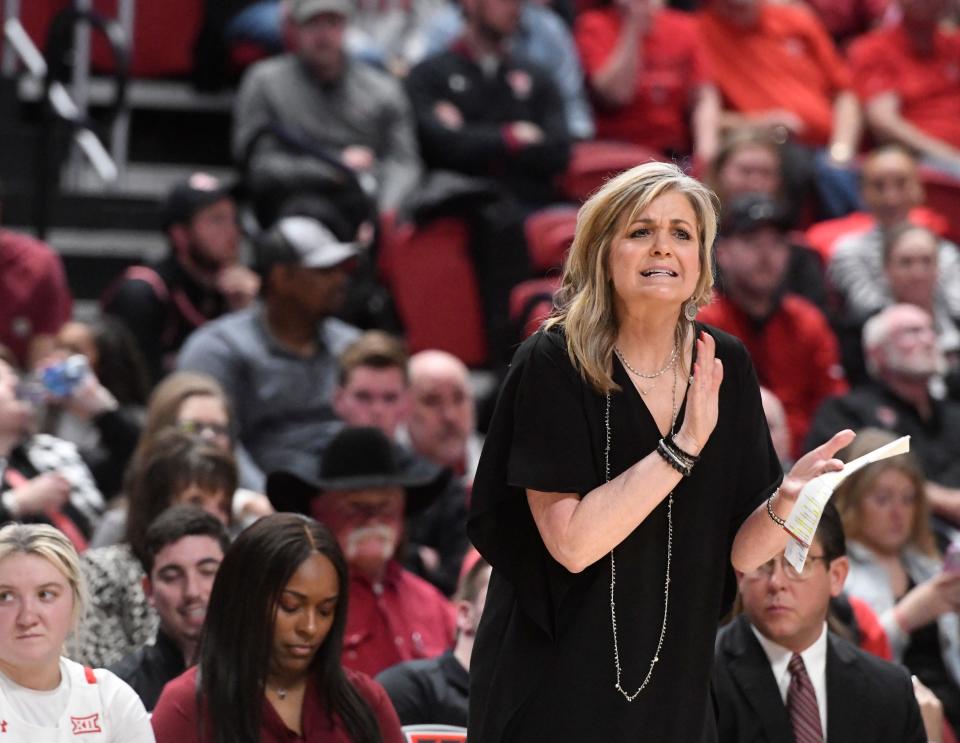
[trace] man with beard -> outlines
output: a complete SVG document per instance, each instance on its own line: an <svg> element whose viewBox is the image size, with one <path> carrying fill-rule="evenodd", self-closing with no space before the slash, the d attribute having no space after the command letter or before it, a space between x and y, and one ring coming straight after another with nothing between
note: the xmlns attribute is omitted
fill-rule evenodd
<svg viewBox="0 0 960 743"><path fill-rule="evenodd" d="M347 427L329 442L317 468L316 459L291 453L286 463L273 472L267 480L267 493L277 511L293 511L308 514L325 524L335 535L346 556L350 574L349 603L342 658L343 666L372 675L405 660L435 657L451 647L454 641L453 607L436 588L402 567L396 556L403 536L405 514L416 515L429 505L443 487L448 473L404 457L379 428Z"/></svg>
<svg viewBox="0 0 960 743"><path fill-rule="evenodd" d="M240 233L237 222L236 204L229 188L210 175L197 172L171 190L162 209L162 225L170 246L169 256L153 266L132 266L107 291L102 299L103 311L120 319L130 328L146 360L154 383L172 369L175 355L189 334L209 320L249 305L257 295L259 280L254 273L239 262Z"/></svg>
<svg viewBox="0 0 960 743"><path fill-rule="evenodd" d="M881 428L898 434L911 436L911 448L922 464L927 480L926 493L936 514L955 526L960 526L960 404L948 399L939 399L931 394L931 383L945 371L944 357L938 345L932 317L925 311L913 305L895 304L871 317L864 326L862 342L870 381L841 396L829 399L818 410L812 422L805 444L807 451L826 440L836 431L846 428L857 430L867 427Z"/></svg>
<svg viewBox="0 0 960 743"><path fill-rule="evenodd" d="M725 212L720 236L716 245L716 259L720 274L722 292L698 314L700 320L739 337L750 353L760 382L777 396L785 408L795 458L817 406L827 397L845 392L847 388L840 363L837 342L823 313L805 298L785 291L784 285L791 249L788 241L786 215L780 206L767 195L748 194L734 199Z"/></svg>
<svg viewBox="0 0 960 743"><path fill-rule="evenodd" d="M146 532L143 587L146 597L159 616L160 626L153 642L131 653L110 669L136 691L148 711L152 711L165 684L193 665L215 576L229 544L229 538L223 524L215 517L194 506L181 505L169 508L153 521Z"/></svg>
<svg viewBox="0 0 960 743"><path fill-rule="evenodd" d="M333 400L338 377L338 356L359 334L358 330L332 316L343 306L347 284L360 250L356 244L342 242L324 225L309 217L286 217L257 239L257 269L262 279L262 301L205 325L188 339L178 359L178 369L207 373L221 383L234 408L235 439L264 474L272 471L285 460L289 449L315 458L340 426L333 410Z"/></svg>

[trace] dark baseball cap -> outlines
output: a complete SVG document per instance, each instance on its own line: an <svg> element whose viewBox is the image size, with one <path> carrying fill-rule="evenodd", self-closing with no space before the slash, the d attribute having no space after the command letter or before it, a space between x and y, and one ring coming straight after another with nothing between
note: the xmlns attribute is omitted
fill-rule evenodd
<svg viewBox="0 0 960 743"><path fill-rule="evenodd" d="M293 263L309 268L331 268L357 257L362 249L358 243L342 242L324 225L313 218L301 216L289 216L281 219L257 241L257 266L261 275L265 275L273 265L284 263Z"/></svg>
<svg viewBox="0 0 960 743"><path fill-rule="evenodd" d="M721 237L727 237L751 233L765 227L772 227L780 232L787 232L790 227L789 217L785 209L774 199L764 194L755 193L742 195L732 200L723 213L721 228Z"/></svg>
<svg viewBox="0 0 960 743"><path fill-rule="evenodd" d="M187 179L175 185L168 195L161 209L162 225L164 230L174 224L187 224L201 210L221 200L235 198L236 184L224 182L205 172L195 172Z"/></svg>

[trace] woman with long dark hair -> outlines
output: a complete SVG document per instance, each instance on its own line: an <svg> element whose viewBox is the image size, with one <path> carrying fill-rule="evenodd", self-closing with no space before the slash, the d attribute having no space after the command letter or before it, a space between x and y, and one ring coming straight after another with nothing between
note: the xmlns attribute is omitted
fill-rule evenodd
<svg viewBox="0 0 960 743"><path fill-rule="evenodd" d="M271 743L289 740L291 733L309 743L402 743L401 725L383 688L363 674L343 670L340 660L346 619L348 580L346 563L336 539L324 526L304 516L286 513L264 517L240 535L222 561L209 601L198 665L168 684L157 703L152 721L158 743Z"/></svg>

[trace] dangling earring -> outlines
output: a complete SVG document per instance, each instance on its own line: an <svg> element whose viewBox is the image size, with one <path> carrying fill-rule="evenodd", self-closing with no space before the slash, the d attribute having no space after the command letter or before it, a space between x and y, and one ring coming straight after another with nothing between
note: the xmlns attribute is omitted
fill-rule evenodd
<svg viewBox="0 0 960 743"><path fill-rule="evenodd" d="M698 308L696 302L692 298L684 304L683 311L684 316L687 321L692 322L695 320L698 312Z"/></svg>

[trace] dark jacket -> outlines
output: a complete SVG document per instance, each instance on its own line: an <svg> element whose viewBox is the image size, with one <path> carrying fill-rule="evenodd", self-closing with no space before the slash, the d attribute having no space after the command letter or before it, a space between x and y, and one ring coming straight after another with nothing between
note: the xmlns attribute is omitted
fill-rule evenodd
<svg viewBox="0 0 960 743"><path fill-rule="evenodd" d="M182 653L170 637L160 629L154 644L144 646L130 654L108 669L133 688L141 699L147 711L152 711L165 685L170 681L183 673L186 669Z"/></svg>
<svg viewBox="0 0 960 743"><path fill-rule="evenodd" d="M403 725L422 724L439 724L467 726L469 673L454 656L451 650L438 657L429 659L408 661L389 668L379 674L376 679L385 689L392 702Z"/></svg>
<svg viewBox="0 0 960 743"><path fill-rule="evenodd" d="M828 639L826 667L827 709L827 740L835 742L866 741L873 743L924 743L926 736L910 678L904 669L868 654L831 633ZM747 617L740 616L718 634L713 681L718 715L719 743L793 743L794 739L788 715L766 654L751 630Z"/></svg>

